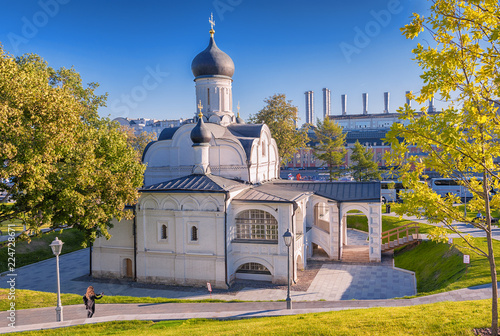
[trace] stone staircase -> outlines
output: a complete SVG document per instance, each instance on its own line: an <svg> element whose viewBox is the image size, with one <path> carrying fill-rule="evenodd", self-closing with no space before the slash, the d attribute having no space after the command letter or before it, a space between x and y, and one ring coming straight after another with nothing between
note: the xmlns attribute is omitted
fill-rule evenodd
<svg viewBox="0 0 500 336"><path fill-rule="evenodd" d="M363 245L345 245L343 246L342 255L342 262L364 263L368 263L370 262L369 255L369 246Z"/></svg>

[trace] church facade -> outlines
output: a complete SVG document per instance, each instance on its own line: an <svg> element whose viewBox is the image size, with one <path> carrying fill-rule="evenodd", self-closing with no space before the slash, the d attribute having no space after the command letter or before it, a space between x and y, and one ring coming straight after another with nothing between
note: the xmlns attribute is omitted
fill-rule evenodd
<svg viewBox="0 0 500 336"><path fill-rule="evenodd" d="M307 266L307 261L319 246L332 260L342 260L343 250L347 245L346 217L349 210L359 210L367 217L369 226L369 245L367 249L370 262L381 261L381 215L379 183L283 181L279 179L279 150L266 124L247 124L232 112L232 78L235 68L232 59L217 47L212 26L208 47L193 59L192 68L195 80L198 115L195 123L165 129L155 142L150 143L144 151L143 160L147 167L140 199L132 208L134 219L115 222L110 231L111 239L98 238L92 248L92 273L93 277L132 278L142 282L184 285L204 285L209 281L214 287L227 288L238 279L271 281L277 283L287 283L287 261L290 253L291 277L297 281L297 270ZM291 247L286 247L283 236L287 230L293 234Z"/></svg>

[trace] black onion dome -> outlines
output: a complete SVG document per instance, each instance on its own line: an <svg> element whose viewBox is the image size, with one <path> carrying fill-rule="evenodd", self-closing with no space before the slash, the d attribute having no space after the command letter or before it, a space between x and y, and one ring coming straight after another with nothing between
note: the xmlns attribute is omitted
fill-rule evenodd
<svg viewBox="0 0 500 336"><path fill-rule="evenodd" d="M239 117L239 114L238 117L236 119L236 123L239 124L245 124L245 122L243 118Z"/></svg>
<svg viewBox="0 0 500 336"><path fill-rule="evenodd" d="M208 47L193 59L191 67L193 73L195 77L206 76L223 76L232 77L235 69L232 59L225 53L218 48L212 35L210 39Z"/></svg>
<svg viewBox="0 0 500 336"><path fill-rule="evenodd" d="M193 143L196 144L209 143L212 138L212 134L211 133L206 126L203 120L203 117L200 117L197 124L192 130L190 136Z"/></svg>

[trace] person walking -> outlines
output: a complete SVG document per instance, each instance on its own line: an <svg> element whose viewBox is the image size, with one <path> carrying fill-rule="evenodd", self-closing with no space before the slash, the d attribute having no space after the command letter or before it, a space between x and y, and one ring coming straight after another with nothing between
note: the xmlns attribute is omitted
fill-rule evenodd
<svg viewBox="0 0 500 336"><path fill-rule="evenodd" d="M83 297L83 300L87 310L87 318L91 318L93 315L95 311L95 301L96 299L100 299L102 298L104 293L102 291L98 296L95 292L93 286L89 286L87 289L86 293Z"/></svg>

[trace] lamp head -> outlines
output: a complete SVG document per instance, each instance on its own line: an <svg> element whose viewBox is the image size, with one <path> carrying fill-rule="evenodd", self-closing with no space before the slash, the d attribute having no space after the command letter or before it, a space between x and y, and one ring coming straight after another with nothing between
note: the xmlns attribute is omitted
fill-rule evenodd
<svg viewBox="0 0 500 336"><path fill-rule="evenodd" d="M283 238L286 246L289 247L291 245L292 239L292 234L289 230L288 228L287 231L284 233Z"/></svg>
<svg viewBox="0 0 500 336"><path fill-rule="evenodd" d="M55 256L57 256L61 253L62 249L62 247L64 243L58 239L58 237L55 238L55 239L50 245Z"/></svg>

